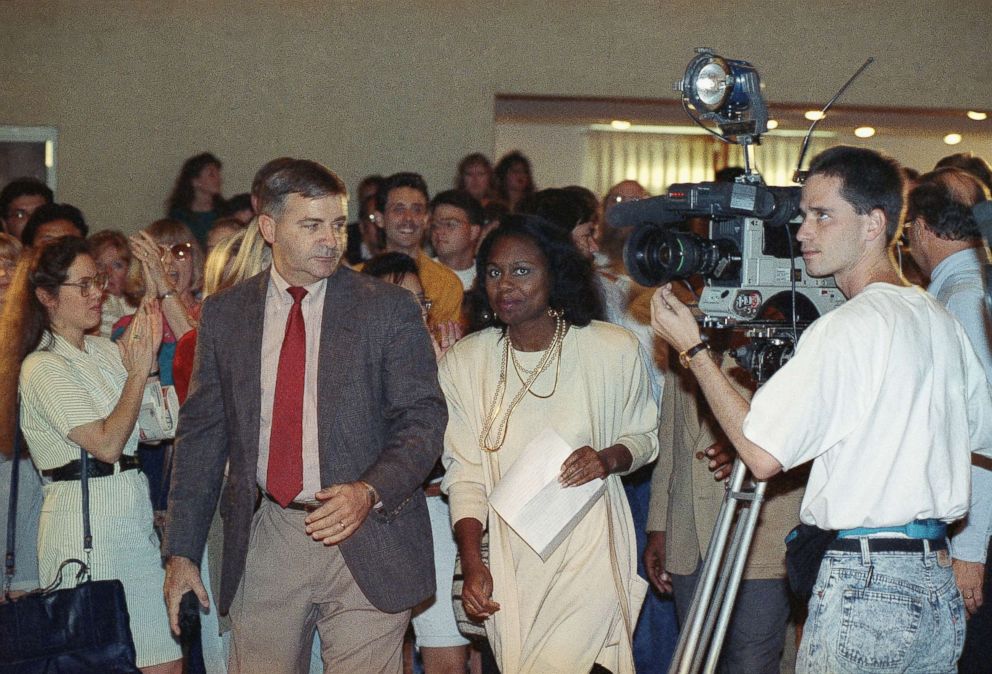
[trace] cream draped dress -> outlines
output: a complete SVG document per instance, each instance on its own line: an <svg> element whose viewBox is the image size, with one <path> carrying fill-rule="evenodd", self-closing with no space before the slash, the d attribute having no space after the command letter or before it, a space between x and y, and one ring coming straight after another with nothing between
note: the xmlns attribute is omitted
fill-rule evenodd
<svg viewBox="0 0 992 674"><path fill-rule="evenodd" d="M452 523L469 516L487 524L490 538L490 568L494 582L494 599L502 608L486 621L486 631L502 673L588 672L595 662L617 674L634 673L631 636L648 586L638 575L635 531L619 475L608 476L606 492L547 561L543 561L488 505L488 494L532 438L549 424L575 449L588 444L598 451L617 443L625 445L633 455L632 471L657 458L657 407L637 339L626 329L595 321L587 327L569 329L564 340L557 385L555 362L537 379L531 390L547 399L527 394L512 412L502 449L494 453L481 451L478 438L499 380L504 346L502 331L493 328L465 337L448 352L439 365L439 378L449 409L443 460L447 470L442 489L450 496ZM507 366L507 388L502 402L505 408L523 385L511 361ZM523 368L534 368L542 353L515 352Z"/></svg>

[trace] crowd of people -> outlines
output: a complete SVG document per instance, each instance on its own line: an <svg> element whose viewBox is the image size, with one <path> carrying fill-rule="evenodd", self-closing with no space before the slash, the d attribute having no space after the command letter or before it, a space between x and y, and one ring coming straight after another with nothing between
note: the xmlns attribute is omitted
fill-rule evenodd
<svg viewBox="0 0 992 674"><path fill-rule="evenodd" d="M921 175L874 151L838 146L814 158L803 191L797 240L808 275L833 278L847 301L806 328L792 358L758 391L726 352L739 344L740 334L701 330L693 307L700 281L644 289L622 267L627 227L604 227L606 213L620 202L650 197L636 181L622 181L601 197L578 185L537 189L527 156L515 150L494 163L478 152L459 162L452 188L433 194L417 172L367 176L354 191L358 220L348 223L348 189L335 172L313 161L283 157L262 165L247 192L224 199L221 160L205 152L183 163L161 218L134 234L90 230L83 214L36 179L17 179L0 190L0 491L4 526L11 474L18 470L17 571L6 600L51 582L62 560L81 556L81 480L86 452L93 531L92 575L123 581L139 667L145 672L404 672L647 672L665 669L676 624L685 621L734 458L769 486L721 658L721 672L777 672L796 638L798 672L967 672L987 670L992 633L986 562L992 525L992 448L992 346L983 275L987 252L970 209L990 197L992 167L974 155L953 155ZM489 498L514 465L541 474L543 449L533 443L549 431L569 449L550 491L600 483L603 489L548 549L538 550L495 510ZM174 439L148 440L138 414L148 387L173 387L180 405ZM179 607L190 592L200 605L200 639L183 641ZM895 262L895 250L912 252L914 286ZM9 456L18 442L30 457L16 463Z"/></svg>

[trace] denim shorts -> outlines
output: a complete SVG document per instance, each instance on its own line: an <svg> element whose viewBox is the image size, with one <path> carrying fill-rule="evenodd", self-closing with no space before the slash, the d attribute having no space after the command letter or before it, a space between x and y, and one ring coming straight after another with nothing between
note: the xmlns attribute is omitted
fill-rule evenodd
<svg viewBox="0 0 992 674"><path fill-rule="evenodd" d="M946 550L921 552L870 552L863 544L861 552L828 551L822 563L809 605L809 612L797 660L797 673L826 674L898 672L954 673L963 647L965 632L965 609L952 572L950 555Z"/></svg>

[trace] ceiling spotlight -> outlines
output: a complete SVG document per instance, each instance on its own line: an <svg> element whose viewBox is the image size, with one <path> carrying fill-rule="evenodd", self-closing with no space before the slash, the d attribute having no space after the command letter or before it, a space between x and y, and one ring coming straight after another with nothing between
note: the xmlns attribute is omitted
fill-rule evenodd
<svg viewBox="0 0 992 674"><path fill-rule="evenodd" d="M825 115L820 110L816 110L805 111L804 116L808 121L815 121L823 119Z"/></svg>
<svg viewBox="0 0 992 674"><path fill-rule="evenodd" d="M969 119L977 121L983 121L987 119L989 115L985 112L968 110L966 114Z"/></svg>
<svg viewBox="0 0 992 674"><path fill-rule="evenodd" d="M777 120L771 119L767 121L767 127L770 131L771 130L778 128L779 124Z"/></svg>
<svg viewBox="0 0 992 674"><path fill-rule="evenodd" d="M617 130L628 130L631 126L631 122L626 120L614 120L610 123L612 127Z"/></svg>
<svg viewBox="0 0 992 674"><path fill-rule="evenodd" d="M955 145L959 144L962 140L961 134L955 133L951 133L944 136L943 141L946 144L951 145Z"/></svg>
<svg viewBox="0 0 992 674"><path fill-rule="evenodd" d="M854 134L860 138L869 138L875 135L876 131L873 127L867 126L855 128Z"/></svg>

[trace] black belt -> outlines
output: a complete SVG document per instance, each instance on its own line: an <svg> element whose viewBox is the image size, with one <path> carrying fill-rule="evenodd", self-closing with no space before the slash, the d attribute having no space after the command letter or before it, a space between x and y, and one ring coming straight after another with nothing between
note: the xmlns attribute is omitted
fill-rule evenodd
<svg viewBox="0 0 992 674"><path fill-rule="evenodd" d="M294 501L285 506L283 506L270 494L266 491L260 490L264 498L277 505L286 509L307 512L312 512L318 508L321 504L306 503L302 503Z"/></svg>
<svg viewBox="0 0 992 674"><path fill-rule="evenodd" d="M925 552L924 542L928 542L930 551L948 550L947 538L935 539L911 539L889 538L867 538L869 551L874 552ZM827 551L861 552L860 538L845 538L836 540L830 544Z"/></svg>
<svg viewBox="0 0 992 674"><path fill-rule="evenodd" d="M117 462L110 463L101 461L92 457L88 457L88 478L96 478L109 476L115 474L115 466L119 466L119 472L134 469L140 469L140 461L137 456L122 455ZM41 474L56 481L80 480L82 477L80 460L77 459L57 468L41 470Z"/></svg>

